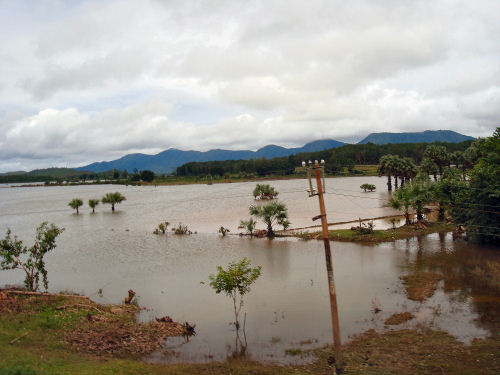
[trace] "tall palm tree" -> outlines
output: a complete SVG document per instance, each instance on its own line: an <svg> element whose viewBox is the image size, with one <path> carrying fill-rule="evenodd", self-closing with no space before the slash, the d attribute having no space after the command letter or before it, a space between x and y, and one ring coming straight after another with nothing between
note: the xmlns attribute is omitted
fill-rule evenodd
<svg viewBox="0 0 500 375"><path fill-rule="evenodd" d="M392 186L391 177L393 173L394 168L393 155L387 154L388 155L384 155L379 159L378 172L379 176L387 176L388 179L387 182L388 191L392 191Z"/></svg>
<svg viewBox="0 0 500 375"><path fill-rule="evenodd" d="M113 213L115 210L115 204L121 203L123 201L127 199L119 192L115 192L113 193L107 193L101 200L103 204L111 204Z"/></svg>
<svg viewBox="0 0 500 375"><path fill-rule="evenodd" d="M443 169L442 168L450 165L450 156L445 146L429 145L424 152L424 157L431 159L438 167L439 171L439 175L442 176Z"/></svg>

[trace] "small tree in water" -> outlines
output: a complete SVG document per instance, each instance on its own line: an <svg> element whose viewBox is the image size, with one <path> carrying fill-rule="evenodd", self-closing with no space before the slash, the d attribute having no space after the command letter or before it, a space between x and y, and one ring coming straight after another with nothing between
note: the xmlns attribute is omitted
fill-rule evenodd
<svg viewBox="0 0 500 375"><path fill-rule="evenodd" d="M81 199L77 198L71 200L68 204L70 207L76 210L77 216L79 213L79 207L83 205L83 201Z"/></svg>
<svg viewBox="0 0 500 375"><path fill-rule="evenodd" d="M227 270L223 269L221 266L217 266L218 273L209 275L210 285L215 291L218 294L223 292L228 296L232 298L235 317L235 325L238 330L240 326L239 316L244 303L243 300L243 296L250 291L250 287L258 278L261 274L261 265L254 268L250 267L251 263L247 258L243 258L240 262L229 262Z"/></svg>
<svg viewBox="0 0 500 375"><path fill-rule="evenodd" d="M115 192L113 193L107 193L101 200L103 204L111 204L113 213L115 210L115 204L121 203L123 201L127 199L119 192Z"/></svg>
<svg viewBox="0 0 500 375"><path fill-rule="evenodd" d="M256 222L253 218L248 219L250 220L240 220L240 225L239 223L238 229L245 229L250 236L253 237L253 231L255 230Z"/></svg>
<svg viewBox="0 0 500 375"><path fill-rule="evenodd" d="M271 186L268 184L257 184L253 192L253 195L255 199L267 200L271 200L277 197L279 193Z"/></svg>
<svg viewBox="0 0 500 375"><path fill-rule="evenodd" d="M95 207L99 204L99 200L95 199L89 199L88 203L89 207L93 208L92 209L92 213L95 213Z"/></svg>
<svg viewBox="0 0 500 375"><path fill-rule="evenodd" d="M250 214L260 218L263 220L267 227L267 237L273 237L274 235L273 225L278 224L283 226L283 229L287 229L290 225L288 218L287 209L285 204L277 202L271 202L261 206L252 205L249 209Z"/></svg>
<svg viewBox="0 0 500 375"><path fill-rule="evenodd" d="M0 266L2 270L15 269L22 269L26 275L24 282L26 288L30 291L37 291L39 288L40 277L41 275L43 284L46 290L48 289L47 272L43 258L45 254L56 247L55 241L57 236L64 231L64 228L59 228L52 224L43 221L37 229L35 244L29 248L23 245L22 241L18 240L17 236L12 237L10 228L7 231L6 237L0 241Z"/></svg>

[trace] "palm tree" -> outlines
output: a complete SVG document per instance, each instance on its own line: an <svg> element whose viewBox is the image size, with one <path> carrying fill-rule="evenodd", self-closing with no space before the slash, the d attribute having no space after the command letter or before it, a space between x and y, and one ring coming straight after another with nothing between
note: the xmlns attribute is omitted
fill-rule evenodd
<svg viewBox="0 0 500 375"><path fill-rule="evenodd" d="M423 158L422 162L421 163L421 170L428 175L433 175L434 181L438 181L437 180L438 167L432 159L428 158Z"/></svg>
<svg viewBox="0 0 500 375"><path fill-rule="evenodd" d="M252 205L249 209L251 215L261 218L267 226L267 237L274 237L273 225L276 224L282 225L284 230L289 227L290 223L288 220L287 208L286 208L285 204L281 203L275 201L261 206Z"/></svg>
<svg viewBox="0 0 500 375"><path fill-rule="evenodd" d="M71 200L68 204L71 208L76 209L77 216L79 213L79 207L83 205L83 201L81 199L77 198Z"/></svg>
<svg viewBox="0 0 500 375"><path fill-rule="evenodd" d="M111 204L113 213L115 210L115 204L121 203L123 201L127 199L119 192L115 192L113 193L107 193L101 200L103 204Z"/></svg>
<svg viewBox="0 0 500 375"><path fill-rule="evenodd" d="M387 183L388 191L392 191L392 187L391 176L393 175L394 167L394 156L389 154L382 156L379 161L378 170L378 172L379 176L383 176L383 175L388 177Z"/></svg>
<svg viewBox="0 0 500 375"><path fill-rule="evenodd" d="M95 213L95 208L99 203L100 201L96 199L89 199L88 203L89 207L93 208L92 209L92 213Z"/></svg>
<svg viewBox="0 0 500 375"><path fill-rule="evenodd" d="M445 146L429 145L424 152L424 157L432 160L438 167L439 171L439 175L442 176L442 170L443 166L450 166L450 157Z"/></svg>
<svg viewBox="0 0 500 375"><path fill-rule="evenodd" d="M407 225L411 224L410 217L410 208L414 209L417 215L417 220L423 220L423 210L425 204L431 201L430 185L430 181L428 180L428 176L420 175L413 181L406 184L395 192L389 201L389 205L394 208L403 211L405 218L405 224Z"/></svg>

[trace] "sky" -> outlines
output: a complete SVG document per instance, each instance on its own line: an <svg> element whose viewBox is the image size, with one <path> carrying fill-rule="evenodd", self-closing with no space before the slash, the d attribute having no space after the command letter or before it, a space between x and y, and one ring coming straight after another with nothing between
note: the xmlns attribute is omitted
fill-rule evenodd
<svg viewBox="0 0 500 375"><path fill-rule="evenodd" d="M420 0L341 1L333 0L241 0L164 0L122 1L0 0L0 172L52 167L75 167L98 161L115 159L133 152L153 154L169 148L207 150L215 148L255 150L268 144L295 147L320 138L356 143L371 132L400 132L446 129L477 137L491 135L500 122L500 1Z"/></svg>

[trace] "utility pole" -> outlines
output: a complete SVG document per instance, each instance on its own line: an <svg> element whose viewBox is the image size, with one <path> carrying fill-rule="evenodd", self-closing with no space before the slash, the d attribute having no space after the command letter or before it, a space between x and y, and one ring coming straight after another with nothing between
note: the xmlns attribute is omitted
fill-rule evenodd
<svg viewBox="0 0 500 375"><path fill-rule="evenodd" d="M335 365L338 372L342 372L341 342L338 310L333 270L333 261L331 253L330 242L328 234L328 227L325 207L323 194L324 192L324 160L321 160L321 164L315 159L314 165L310 160L307 167L303 160L302 166L306 168L309 181L309 197L318 196L320 209L320 215L316 216L312 219L313 221L321 218L322 228L322 234L325 250L325 257L329 288L332 326L335 356ZM314 173L317 186L317 192L313 187L312 178Z"/></svg>

